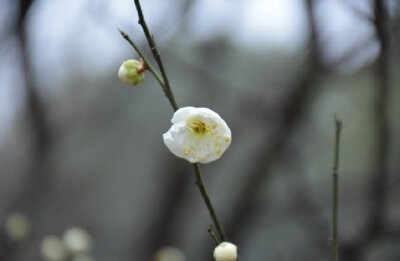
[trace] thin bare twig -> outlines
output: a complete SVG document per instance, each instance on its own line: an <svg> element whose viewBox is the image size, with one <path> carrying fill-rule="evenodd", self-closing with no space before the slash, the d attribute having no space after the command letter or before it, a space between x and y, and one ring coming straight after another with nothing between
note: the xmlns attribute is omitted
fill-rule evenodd
<svg viewBox="0 0 400 261"><path fill-rule="evenodd" d="M212 238L216 244L217 245L221 244L220 243L212 229L212 226L211 223L207 231Z"/></svg>
<svg viewBox="0 0 400 261"><path fill-rule="evenodd" d="M337 223L338 201L338 175L339 159L339 155L340 135L342 127L342 122L337 118L335 118L335 125L336 129L335 133L334 154L334 160L332 178L332 213L331 222L332 222L331 226L330 247L330 253L331 261L338 261L338 242Z"/></svg>
<svg viewBox="0 0 400 261"><path fill-rule="evenodd" d="M157 63L163 79L165 94L174 110L176 112L179 108L176 102L163 64L160 53L156 46L154 39L150 32L145 20L139 0L134 0L136 8L139 18L139 24L141 25L145 35L148 41L149 46ZM223 242L226 238L225 233L218 219L217 215L209 197L207 191L206 187L203 181L201 171L198 163L192 164L195 173L196 185L198 186L204 201L206 205L212 219L216 227L220 237ZM132 46L136 49L132 40L131 42ZM128 40L129 38L123 37Z"/></svg>
<svg viewBox="0 0 400 261"><path fill-rule="evenodd" d="M156 61L160 70L162 77L164 81L165 91L165 93L171 104L175 112L179 108L176 102L172 91L170 85L161 57L160 52L157 47L155 43L154 38L151 34L145 20L139 0L134 0L135 4L139 18L139 19L138 23L141 25L148 42L149 46Z"/></svg>

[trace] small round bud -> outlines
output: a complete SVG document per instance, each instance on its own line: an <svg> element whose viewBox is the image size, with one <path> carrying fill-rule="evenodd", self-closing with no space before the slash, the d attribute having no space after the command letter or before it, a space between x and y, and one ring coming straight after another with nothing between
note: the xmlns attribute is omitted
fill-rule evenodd
<svg viewBox="0 0 400 261"><path fill-rule="evenodd" d="M118 76L122 82L128 85L136 85L140 83L144 80L144 71L146 70L146 66L144 62L142 62L132 59L126 61L121 65L119 69Z"/></svg>
<svg viewBox="0 0 400 261"><path fill-rule="evenodd" d="M72 255L86 253L90 251L92 245L92 241L90 236L86 231L79 228L73 228L70 228L64 233L63 238L63 242L65 246L69 253L74 254Z"/></svg>
<svg viewBox="0 0 400 261"><path fill-rule="evenodd" d="M158 250L155 255L154 257L154 261L184 261L186 260L183 252L179 249L175 247L169 246L168 247L164 247Z"/></svg>
<svg viewBox="0 0 400 261"><path fill-rule="evenodd" d="M19 213L14 213L7 218L5 226L6 226L6 231L11 240L18 241L25 239L28 235L30 231L31 227L31 223L29 219L24 215Z"/></svg>
<svg viewBox="0 0 400 261"><path fill-rule="evenodd" d="M231 243L227 242L223 242L217 246L214 251L214 257L216 261L236 261L237 259L237 246Z"/></svg>
<svg viewBox="0 0 400 261"><path fill-rule="evenodd" d="M41 253L44 259L44 260L51 261L62 261L66 259L66 253L62 240L55 236L47 236L42 240L41 245Z"/></svg>

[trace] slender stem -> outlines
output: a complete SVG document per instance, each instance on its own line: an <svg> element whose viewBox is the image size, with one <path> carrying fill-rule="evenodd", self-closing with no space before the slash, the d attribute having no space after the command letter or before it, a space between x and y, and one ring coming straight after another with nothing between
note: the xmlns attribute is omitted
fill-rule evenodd
<svg viewBox="0 0 400 261"><path fill-rule="evenodd" d="M212 229L212 226L211 223L208 229L208 232L209 234L212 238L216 244L218 246L220 243L218 239Z"/></svg>
<svg viewBox="0 0 400 261"><path fill-rule="evenodd" d="M119 31L123 37L135 50L144 61L147 67L147 68L153 75L159 83L164 92L166 92L165 86L164 83L161 78L158 74L154 69L150 62L148 60L140 50L138 46L135 43L125 32L118 28Z"/></svg>
<svg viewBox="0 0 400 261"><path fill-rule="evenodd" d="M166 96L174 110L174 111L178 111L179 107L176 102L171 88L169 82L159 51L156 46L154 39L149 30L144 17L139 0L134 0L139 18L139 24L141 25L145 35L148 41L150 48L157 63L162 76L163 82L154 70L150 70L162 86ZM221 241L225 241L226 236L220 223L218 219L215 211L207 192L207 190L203 181L201 171L199 165L196 163L192 164L195 173L196 183L200 191L204 201L209 211L211 217L216 227L220 237ZM130 43L144 60L151 68L151 66L140 51L135 44L126 34L121 31L122 36Z"/></svg>
<svg viewBox="0 0 400 261"><path fill-rule="evenodd" d="M338 175L339 159L339 155L340 135L342 127L342 122L337 118L335 118L335 122L336 130L335 135L334 158L333 171L332 194L332 215L331 222L332 220L331 228L330 249L330 253L331 261L338 261L338 244L337 235L338 237L337 229L337 225L338 203Z"/></svg>
<svg viewBox="0 0 400 261"><path fill-rule="evenodd" d="M139 0L134 0L135 4L139 18L139 23L142 27L153 55L157 63L161 73L163 80L164 80L165 94L169 100L175 112L179 108L176 102L170 86L168 78L161 58L159 50L158 50L153 37L150 32L145 20L144 17Z"/></svg>
<svg viewBox="0 0 400 261"><path fill-rule="evenodd" d="M196 185L198 186L204 200L214 223L219 234L221 241L225 241L226 237L223 229L219 221L213 206L207 192L207 190L203 181L199 164L195 163L194 162L193 167L195 173L196 181Z"/></svg>

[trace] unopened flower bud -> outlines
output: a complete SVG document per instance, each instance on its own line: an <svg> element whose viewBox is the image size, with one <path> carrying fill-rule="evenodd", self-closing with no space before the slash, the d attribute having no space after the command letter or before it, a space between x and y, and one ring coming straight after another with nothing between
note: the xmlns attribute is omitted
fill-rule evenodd
<svg viewBox="0 0 400 261"><path fill-rule="evenodd" d="M120 66L118 74L119 77L122 82L128 85L136 85L140 83L144 80L144 72L146 69L146 63L142 62L132 59L126 61Z"/></svg>
<svg viewBox="0 0 400 261"><path fill-rule="evenodd" d="M217 246L214 251L214 257L216 261L236 261L237 259L237 246L231 243L227 242L223 242Z"/></svg>

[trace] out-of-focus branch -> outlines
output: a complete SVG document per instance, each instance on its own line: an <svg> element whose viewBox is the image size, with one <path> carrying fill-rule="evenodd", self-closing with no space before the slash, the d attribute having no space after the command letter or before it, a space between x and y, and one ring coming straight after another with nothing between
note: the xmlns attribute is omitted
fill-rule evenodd
<svg viewBox="0 0 400 261"><path fill-rule="evenodd" d="M356 6L354 4L352 1L342 1L343 3L347 5L350 10L358 17L371 23L374 23L375 21L375 17L367 12L368 11L363 10Z"/></svg>
<svg viewBox="0 0 400 261"><path fill-rule="evenodd" d="M169 178L165 182L160 193L162 199L162 203L159 207L155 208L158 211L154 215L156 218L150 225L145 233L148 237L139 236L138 239L136 233L132 245L139 245L141 250L140 256L144 259L148 259L160 248L170 244L176 240L177 235L174 230L173 226L179 209L181 208L186 198L185 196L190 185L192 185L192 180L190 175L187 175L190 170L187 166L182 166L180 161L175 158L172 164L170 158L162 165L163 169L167 169L167 175L162 175ZM137 258L138 254L132 251L131 255L132 259Z"/></svg>
<svg viewBox="0 0 400 261"><path fill-rule="evenodd" d="M26 176L16 197L13 201L9 203L8 212L20 211L32 219L36 212L34 211L42 201L44 193L48 187L49 178L48 180L49 173L44 167L49 150L50 144L50 131L45 118L45 114L42 102L38 94L36 85L32 75L29 50L27 41L26 16L34 0L18 0L19 12L16 19L14 32L19 45L19 50L21 55L22 77L24 83L26 101L25 104L25 114L26 120L29 124L31 136L31 142L30 161L28 165ZM14 247L5 252L1 251L0 259L11 260L15 259L15 247ZM0 245L10 245L4 231L1 231Z"/></svg>
<svg viewBox="0 0 400 261"><path fill-rule="evenodd" d="M338 57L333 61L329 62L328 66L329 68L333 68L341 66L346 63L350 61L356 57L366 48L371 44L372 44L375 39L376 38L372 35L370 36L365 38L356 43L345 51Z"/></svg>
<svg viewBox="0 0 400 261"><path fill-rule="evenodd" d="M375 166L369 187L369 200L370 204L367 214L367 220L365 232L357 242L351 243L343 247L343 256L348 260L356 261L362 259L363 250L377 238L385 233L385 228L384 219L386 207L386 192L388 176L387 162L389 149L389 123L387 111L388 101L388 92L390 84L389 79L389 75L390 33L389 17L383 0L374 0L374 16L375 14L374 24L377 38L380 44L380 52L376 66L376 93L375 108L376 135Z"/></svg>
<svg viewBox="0 0 400 261"><path fill-rule="evenodd" d="M26 103L25 107L27 120L29 121L32 135L32 160L24 185L19 196L14 203L14 208L21 208L29 209L37 207L32 201L39 200L40 196L32 196L35 194L41 194L44 189L38 189L38 187L47 184L47 172L42 169L49 150L50 142L50 130L45 115L43 104L37 90L38 90L32 75L29 50L26 37L27 33L26 24L26 15L30 6L35 1L31 0L20 0L20 13L16 28L16 34L19 41L22 60L24 84L26 95Z"/></svg>
<svg viewBox="0 0 400 261"><path fill-rule="evenodd" d="M368 223L370 234L374 234L378 231L382 229L383 223L383 218L385 210L385 190L387 179L387 169L386 165L388 156L389 146L389 122L387 113L389 82L389 62L390 42L389 19L387 12L384 5L383 1L379 0L375 0L375 27L377 35L381 48L377 63L376 78L377 79L376 88L375 118L377 125L377 132L376 134L378 143L376 153L376 169L371 184L371 197L372 202L369 215L371 217Z"/></svg>
<svg viewBox="0 0 400 261"><path fill-rule="evenodd" d="M248 178L239 193L238 200L228 220L227 230L230 231L229 235L236 243L239 239L239 235L246 230L246 225L248 225L252 219L256 209L253 204L254 199L268 176L273 163L278 160L288 141L295 131L298 124L302 118L303 113L309 100L309 95L313 89L314 83L322 69L321 52L318 42L318 35L314 12L314 0L306 0L306 6L307 14L310 31L310 52L306 70L301 77L292 88L292 92L289 94L282 107L280 116L281 122L277 124L277 128L274 133L273 137L267 137L259 144L262 144L259 152L254 154L259 156L255 158L252 167L249 171ZM266 146L269 142L273 142L270 146Z"/></svg>

